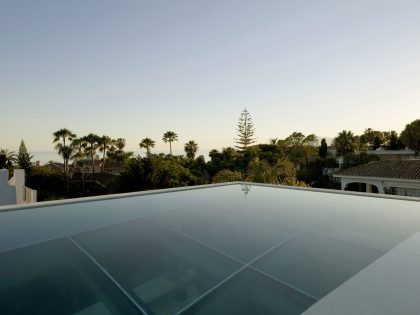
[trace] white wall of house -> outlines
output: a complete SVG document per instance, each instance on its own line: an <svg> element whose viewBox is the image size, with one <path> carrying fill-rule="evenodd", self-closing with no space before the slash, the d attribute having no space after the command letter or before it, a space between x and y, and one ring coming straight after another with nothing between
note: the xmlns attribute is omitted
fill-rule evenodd
<svg viewBox="0 0 420 315"><path fill-rule="evenodd" d="M405 195L420 197L420 180L412 180L389 178L361 177L353 176L334 175L334 177L340 178L341 184L341 190L345 190L348 185L352 183L362 183L366 184L366 192L372 192L372 184L378 188L378 192L384 194L389 191L393 188L400 188L395 190L394 194L402 195L407 196ZM416 194L418 189L419 195Z"/></svg>
<svg viewBox="0 0 420 315"><path fill-rule="evenodd" d="M14 186L9 185L9 181L8 177L9 175L8 170L4 169L0 169L0 206L5 205L15 204L16 202L16 187Z"/></svg>
<svg viewBox="0 0 420 315"><path fill-rule="evenodd" d="M25 197L25 170L21 169L15 169L13 178L14 180L14 185L16 188L16 204L20 204L24 203Z"/></svg>
<svg viewBox="0 0 420 315"><path fill-rule="evenodd" d="M32 203L37 201L37 191L29 188L25 186L25 170L19 169L14 169L14 176L8 181L9 174L8 170L2 169L0 171L0 205L20 204L27 203Z"/></svg>

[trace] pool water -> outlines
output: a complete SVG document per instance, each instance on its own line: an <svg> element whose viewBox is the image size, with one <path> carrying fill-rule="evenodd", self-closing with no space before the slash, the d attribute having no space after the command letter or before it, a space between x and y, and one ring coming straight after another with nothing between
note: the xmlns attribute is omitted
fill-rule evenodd
<svg viewBox="0 0 420 315"><path fill-rule="evenodd" d="M0 212L0 314L285 314L290 315L302 313L402 242L420 230L420 208L418 202L252 185L228 185L149 194L112 199L87 201L32 208L12 209Z"/></svg>

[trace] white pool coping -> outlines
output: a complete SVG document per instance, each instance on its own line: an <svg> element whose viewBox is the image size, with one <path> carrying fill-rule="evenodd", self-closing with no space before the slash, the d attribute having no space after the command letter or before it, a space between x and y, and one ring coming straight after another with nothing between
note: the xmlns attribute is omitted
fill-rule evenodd
<svg viewBox="0 0 420 315"><path fill-rule="evenodd" d="M352 315L356 314L365 315L371 315L375 314L386 315L394 315L398 314L411 315L416 315L420 314L420 236L420 232L418 232L395 247L381 257L349 279L326 296L306 310L302 315Z"/></svg>
<svg viewBox="0 0 420 315"><path fill-rule="evenodd" d="M310 192L315 192L347 195L378 198L398 200L413 201L420 202L420 198L403 196L372 193L346 191L330 189L305 187L257 183L251 182L236 181L234 182L228 182L224 183L187 186L172 188L160 189L134 192L126 193L112 194L97 196L46 201L28 204L5 205L0 207L0 213L3 211L10 211L53 206L65 205L77 203L100 201L114 199L134 197L140 196L175 192L209 188L236 185L246 185L266 187L296 190Z"/></svg>

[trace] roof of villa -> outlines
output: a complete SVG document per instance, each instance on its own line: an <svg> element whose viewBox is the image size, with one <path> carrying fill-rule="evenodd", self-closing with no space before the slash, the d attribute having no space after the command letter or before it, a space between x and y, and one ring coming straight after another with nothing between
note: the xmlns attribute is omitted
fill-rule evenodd
<svg viewBox="0 0 420 315"><path fill-rule="evenodd" d="M420 159L416 160L386 160L362 165L350 168L339 172L335 175L339 177L342 176L370 177L385 178L408 179L416 180L420 180Z"/></svg>

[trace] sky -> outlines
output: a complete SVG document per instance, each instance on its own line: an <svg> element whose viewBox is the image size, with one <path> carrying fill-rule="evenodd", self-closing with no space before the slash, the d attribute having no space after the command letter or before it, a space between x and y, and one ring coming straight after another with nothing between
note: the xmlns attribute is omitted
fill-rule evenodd
<svg viewBox="0 0 420 315"><path fill-rule="evenodd" d="M265 143L271 138L284 138L295 131L333 138L340 130L347 129L359 134L369 127L379 130L402 130L406 124L420 117L420 0L354 0L350 1L322 0L252 0L166 0L0 0L0 147L16 151L22 138L30 151L53 151L52 132L65 127L82 136L90 132L127 139L127 149L138 150L138 143L147 136L157 141L155 151L166 152L169 146L161 140L164 132L170 130L177 132L180 140L174 144L174 153L181 153L185 142L195 139L204 155L213 148L233 146L237 122L242 109L247 108L253 118L258 142Z"/></svg>

